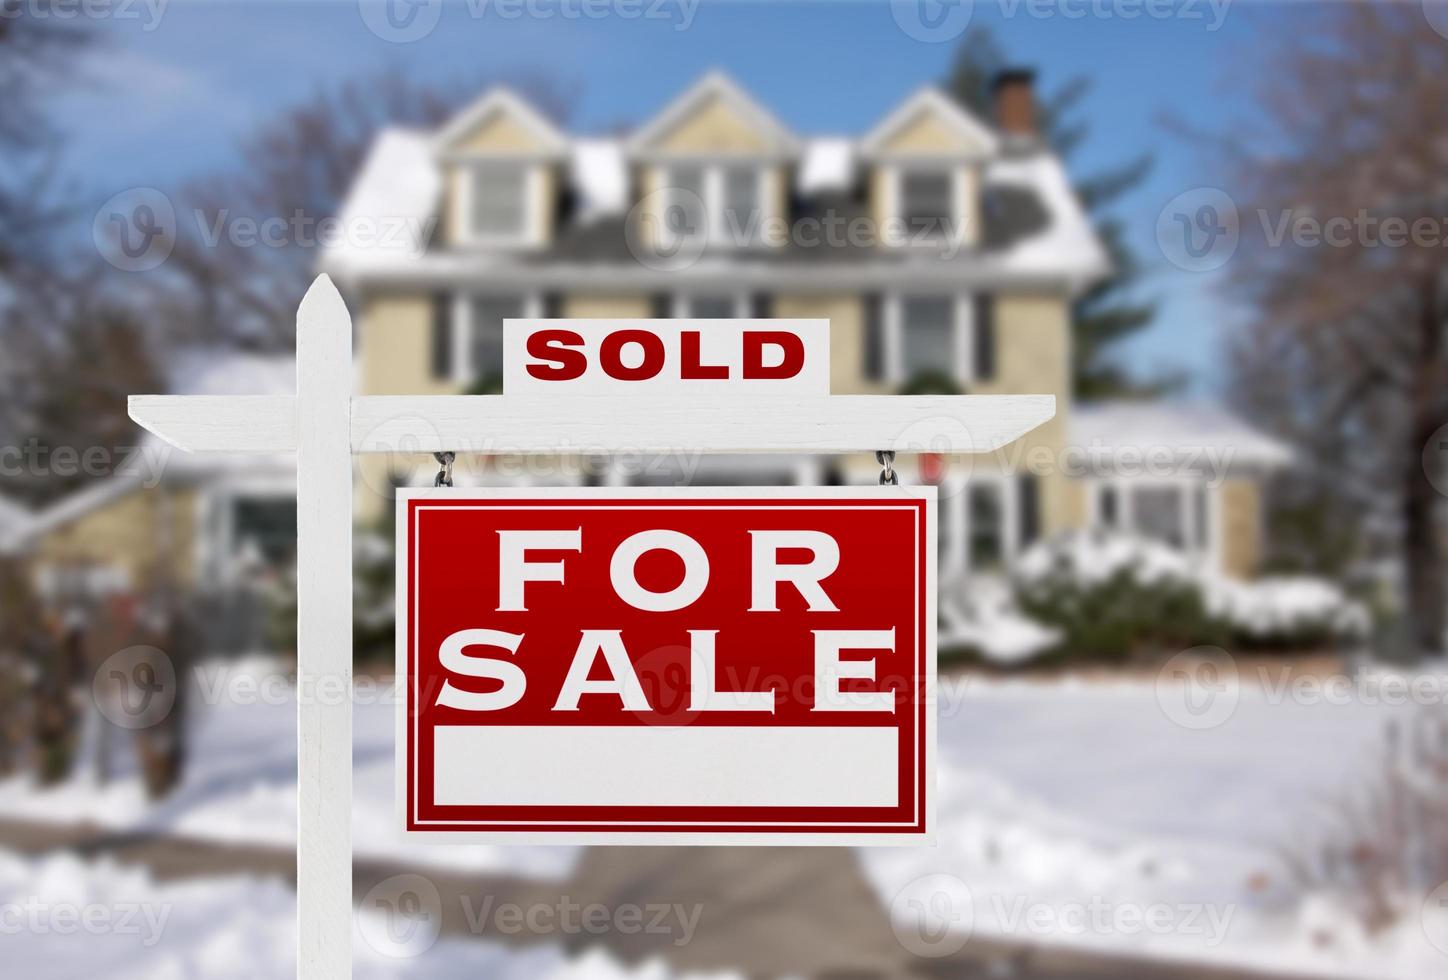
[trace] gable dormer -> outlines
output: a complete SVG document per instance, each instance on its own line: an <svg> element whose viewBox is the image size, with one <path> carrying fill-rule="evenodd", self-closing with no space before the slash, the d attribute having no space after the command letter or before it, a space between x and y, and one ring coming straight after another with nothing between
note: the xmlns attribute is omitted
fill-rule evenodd
<svg viewBox="0 0 1448 980"><path fill-rule="evenodd" d="M925 87L894 110L864 138L860 156L868 164L871 212L881 230L880 241L887 247L907 247L921 243L971 247L981 241L981 174L984 163L999 152L999 140L994 132L937 89Z"/></svg>
<svg viewBox="0 0 1448 980"><path fill-rule="evenodd" d="M693 246L725 249L781 244L788 210L790 174L800 155L800 144L794 135L727 76L712 72L678 97L628 141L627 154L635 176L637 240L668 251Z"/></svg>
<svg viewBox="0 0 1448 980"><path fill-rule="evenodd" d="M568 149L566 138L552 123L513 92L502 88L491 90L449 122L435 140L435 154L443 173L442 239L452 247L523 249L545 247L552 242L563 169Z"/></svg>

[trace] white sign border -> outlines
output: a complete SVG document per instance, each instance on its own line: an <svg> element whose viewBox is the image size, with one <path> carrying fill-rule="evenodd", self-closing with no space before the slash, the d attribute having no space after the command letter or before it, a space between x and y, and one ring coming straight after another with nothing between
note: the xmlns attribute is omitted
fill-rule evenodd
<svg viewBox="0 0 1448 980"><path fill-rule="evenodd" d="M397 492L396 609L395 675L400 683L395 716L394 763L394 811L396 832L404 838L438 845L471 843L587 845L820 846L934 846L936 837L937 643L937 490L934 486L887 486L821 487L799 486L661 487L549 487L399 488ZM920 695L925 698L924 781L921 786L923 833L806 833L586 831L436 831L407 829L407 734L409 694L412 683L407 666L407 638L411 627L408 600L407 510L411 501L433 499L609 499L675 499L700 500L751 497L758 499L880 499L884 493L925 502L926 581L919 584L925 600L925 681Z"/></svg>

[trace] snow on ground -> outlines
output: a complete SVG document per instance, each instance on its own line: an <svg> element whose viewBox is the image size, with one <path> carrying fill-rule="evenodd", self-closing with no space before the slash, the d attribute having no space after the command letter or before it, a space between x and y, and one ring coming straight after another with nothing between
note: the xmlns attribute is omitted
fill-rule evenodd
<svg viewBox="0 0 1448 980"><path fill-rule="evenodd" d="M939 844L935 847L862 849L865 871L898 920L932 899L901 891L924 876L945 873L969 883L975 933L1022 941L1085 944L1119 951L1363 977L1442 977L1448 958L1426 945L1424 921L1409 913L1392 932L1369 939L1324 895L1293 904L1274 849L1306 840L1332 810L1322 801L1366 784L1380 767L1385 725L1414 709L1378 703L1373 681L1350 699L1291 697L1272 674L1241 685L1234 711L1216 727L1197 730L1171 722L1152 680L944 680L939 698ZM115 753L117 778L105 789L93 785L95 731L76 780L43 793L21 778L0 782L0 814L50 822L89 821L117 829L149 829L223 840L292 846L295 804L295 706L290 687L282 683L283 696L249 703L237 696L217 698L213 694L192 701L193 756L180 790L158 805L144 802L126 750ZM393 832L392 701L382 692L361 699L356 711L354 835L359 856L395 859L403 867L507 871L531 877L566 878L580 851L571 847L432 846L406 843ZM290 939L266 938L272 921L289 924L292 898L283 886L250 882L205 883L226 891L238 921L220 938L199 942L186 955L269 944L289 957ZM1071 916L1095 900L1128 911L1166 904L1168 930L1080 929ZM270 668L255 661L227 676L267 679ZM59 882L73 872L57 864Z"/></svg>
<svg viewBox="0 0 1448 980"><path fill-rule="evenodd" d="M1306 971L1327 976L1441 978L1448 956L1429 945L1416 900L1397 928L1371 939L1325 895L1294 905L1274 849L1301 843L1324 819L1323 801L1367 784L1379 765L1386 722L1414 709L1368 703L1303 703L1276 695L1273 685L1243 686L1234 713L1218 727L1196 731L1169 721L1152 681L996 681L973 679L952 695L942 688L938 763L939 843L933 848L874 848L861 851L866 872L899 925L932 908L946 916L969 910L953 927L1009 941L1063 943L1127 953L1224 962L1252 968ZM1129 917L1160 905L1161 927L1146 927ZM969 898L952 898L941 873L965 882ZM1448 938L1447 910L1441 932Z"/></svg>
<svg viewBox="0 0 1448 980"><path fill-rule="evenodd" d="M119 867L104 861L88 864L71 855L28 860L0 850L0 934L4 935L4 973L29 980L59 980L102 975L112 980L290 980L295 976L295 897L290 887L280 881L242 876L158 884L144 871ZM382 912L360 915L353 943L353 976L365 980L424 975L435 980L666 980L675 975L657 961L626 968L597 947L570 961L556 945L507 946L492 942L427 933L426 916L390 923L381 921ZM423 929L424 940L410 945L388 942L388 937Z"/></svg>
<svg viewBox="0 0 1448 980"><path fill-rule="evenodd" d="M231 843L294 847L296 838L296 696L283 667L259 657L234 664L206 664L190 693L191 756L179 788L164 800L152 803L145 799L125 730L112 729L114 779L102 788L93 778L102 720L92 709L81 758L70 781L54 789L39 790L27 775L0 781L0 815L60 824L89 822L115 830L150 830ZM395 829L393 753L395 703L389 685L370 685L363 678L354 712L354 853L358 858L387 859L411 866L514 873L535 878L563 878L571 871L580 849L568 846L505 847L483 844L430 844L406 840Z"/></svg>

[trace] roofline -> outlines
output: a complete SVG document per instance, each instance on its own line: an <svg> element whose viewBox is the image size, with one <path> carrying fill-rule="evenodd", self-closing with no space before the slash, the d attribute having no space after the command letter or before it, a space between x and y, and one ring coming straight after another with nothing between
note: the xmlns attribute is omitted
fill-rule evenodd
<svg viewBox="0 0 1448 980"><path fill-rule="evenodd" d="M990 128L935 86L924 86L909 96L887 114L885 118L859 140L858 147L862 156L873 160L891 155L881 151L881 146L891 134L916 114L927 109L936 111L970 138L983 143L982 152L969 154L940 154L953 158L980 159L996 155L1001 149L1001 138Z"/></svg>
<svg viewBox="0 0 1448 980"><path fill-rule="evenodd" d="M496 86L486 91L469 105L451 118L431 140L435 156L443 157L454 153L451 145L495 112L504 111L514 114L538 137L545 147L544 152L528 151L526 155L564 155L569 148L569 137L520 95L505 86Z"/></svg>
<svg viewBox="0 0 1448 980"><path fill-rule="evenodd" d="M637 263L553 262L546 264L512 264L483 267L465 261L440 264L432 255L427 259L410 259L405 267L355 267L325 263L318 268L345 283L348 289L391 288L431 289L440 287L478 290L561 287L575 292L583 288L593 293L674 291L691 288L767 288L795 293L924 287L991 290L1001 288L1059 293L1073 299L1096 281L1100 273L1090 269L1037 272L1006 270L986 265L972 267L946 263L909 266L896 262L783 262L763 255L758 262L735 260L716 266L701 262L687 270L658 270Z"/></svg>
<svg viewBox="0 0 1448 980"><path fill-rule="evenodd" d="M678 123L699 102L706 98L716 96L726 98L743 107L750 118L761 126L781 146L775 155L797 156L803 144L799 138L772 113L723 71L715 69L708 72L669 103L649 121L637 129L623 144L626 156L636 159L655 155L649 144Z"/></svg>

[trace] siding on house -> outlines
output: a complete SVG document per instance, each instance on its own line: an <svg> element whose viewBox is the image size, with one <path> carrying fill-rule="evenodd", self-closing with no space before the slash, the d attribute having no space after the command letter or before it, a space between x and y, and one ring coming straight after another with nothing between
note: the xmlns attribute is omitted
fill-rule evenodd
<svg viewBox="0 0 1448 980"><path fill-rule="evenodd" d="M1221 499L1221 568L1229 576L1246 579L1256 575L1260 563L1262 534L1261 486L1253 480L1237 478L1224 481L1220 489Z"/></svg>
<svg viewBox="0 0 1448 980"><path fill-rule="evenodd" d="M197 494L192 488L165 488L143 489L138 487L110 502L52 530L39 539L29 557L32 569L102 567L119 569L132 587L143 587L162 568L179 587L192 587L196 581L196 556L199 519Z"/></svg>

